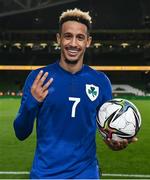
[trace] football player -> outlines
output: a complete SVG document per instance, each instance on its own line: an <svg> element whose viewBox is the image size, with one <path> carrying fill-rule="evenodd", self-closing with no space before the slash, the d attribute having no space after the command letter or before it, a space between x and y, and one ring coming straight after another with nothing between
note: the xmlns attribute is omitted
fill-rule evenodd
<svg viewBox="0 0 150 180"><path fill-rule="evenodd" d="M97 108L101 106L103 103L112 98L112 93L110 81L104 73L92 69L83 63L85 51L90 45L92 40L90 32L92 20L88 12L84 12L75 8L76 9L64 11L61 15L59 21L59 32L57 35L57 40L61 48L60 59L54 63L42 68L32 71L25 82L21 104L18 114L14 122L14 127L16 135L20 140L25 140L32 132L35 118L36 120L36 124L37 142L35 154L31 171L30 178L37 179L60 179L99 179L99 169L96 154L96 145L95 141L96 127L96 118ZM110 139L105 142L113 149L118 150L127 146L128 142L112 142Z"/></svg>

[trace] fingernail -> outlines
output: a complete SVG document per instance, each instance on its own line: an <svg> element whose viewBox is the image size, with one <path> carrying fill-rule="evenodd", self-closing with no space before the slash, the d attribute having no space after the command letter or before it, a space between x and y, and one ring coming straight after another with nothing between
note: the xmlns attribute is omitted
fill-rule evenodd
<svg viewBox="0 0 150 180"><path fill-rule="evenodd" d="M133 140L134 142L138 141L138 138L135 137Z"/></svg>
<svg viewBox="0 0 150 180"><path fill-rule="evenodd" d="M53 78L48 79L50 80L51 83L53 80Z"/></svg>

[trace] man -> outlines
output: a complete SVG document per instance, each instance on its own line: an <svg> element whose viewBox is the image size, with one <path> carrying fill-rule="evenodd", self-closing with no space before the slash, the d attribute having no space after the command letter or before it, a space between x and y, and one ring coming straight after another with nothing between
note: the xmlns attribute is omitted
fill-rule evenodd
<svg viewBox="0 0 150 180"><path fill-rule="evenodd" d="M31 133L33 129L34 120L36 117L37 143L33 164L30 175L30 178L39 179L51 178L78 179L99 179L99 170L96 155L96 145L95 141L96 125L96 116L97 108L101 106L103 103L112 98L111 84L107 77L103 73L98 72L83 64L83 60L85 51L90 45L92 39L89 33L91 22L91 18L88 13L75 8L72 10L68 10L61 15L59 23L60 27L59 32L57 35L57 40L61 48L60 60L55 63L31 72L28 77L25 84L23 94L21 105L17 116L14 122L14 127L16 135L20 140L26 139ZM119 150L127 146L128 142L124 140L123 142L115 142L107 139L106 142L112 149Z"/></svg>

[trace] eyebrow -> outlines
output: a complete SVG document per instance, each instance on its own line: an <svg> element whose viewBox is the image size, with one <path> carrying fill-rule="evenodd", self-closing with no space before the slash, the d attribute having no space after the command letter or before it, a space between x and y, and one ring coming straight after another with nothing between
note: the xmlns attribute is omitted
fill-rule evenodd
<svg viewBox="0 0 150 180"><path fill-rule="evenodd" d="M84 36L88 35L88 31L87 33L78 33L75 35L80 35ZM65 35L66 34L74 34L71 32L63 32L65 33L61 33Z"/></svg>

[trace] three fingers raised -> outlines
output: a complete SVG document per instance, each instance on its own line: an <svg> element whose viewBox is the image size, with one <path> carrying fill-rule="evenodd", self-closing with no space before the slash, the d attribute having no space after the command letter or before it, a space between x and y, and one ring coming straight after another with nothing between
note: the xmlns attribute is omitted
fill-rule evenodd
<svg viewBox="0 0 150 180"><path fill-rule="evenodd" d="M44 85L44 83L48 76L48 72L45 72L44 74L43 70L41 70L36 77L31 88L31 93L32 95L37 101L42 102L44 100L48 93L48 89L53 80L53 78L50 78Z"/></svg>

